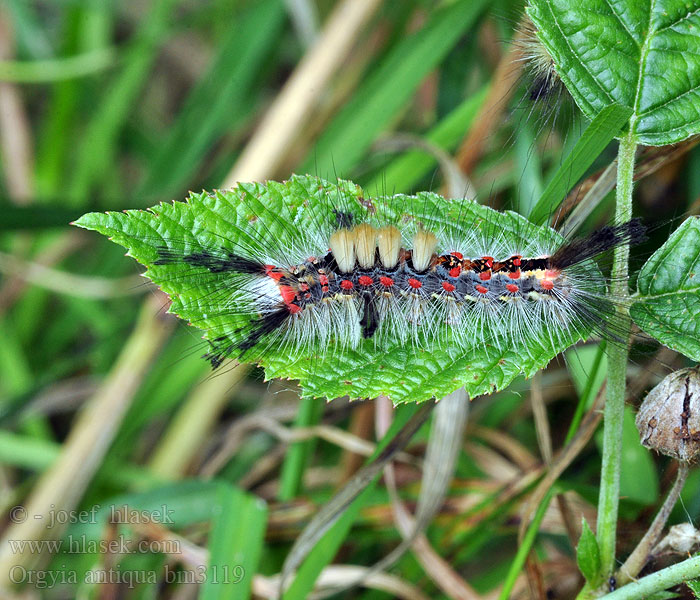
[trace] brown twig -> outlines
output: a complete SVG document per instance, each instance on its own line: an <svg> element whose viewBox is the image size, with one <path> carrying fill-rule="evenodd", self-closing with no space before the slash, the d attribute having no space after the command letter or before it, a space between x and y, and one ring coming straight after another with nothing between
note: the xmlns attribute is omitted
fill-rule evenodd
<svg viewBox="0 0 700 600"><path fill-rule="evenodd" d="M305 55L278 95L236 163L224 181L224 187L232 187L240 181L261 181L273 176L295 140L307 122L330 81L344 63L350 51L360 35L366 23L380 5L382 0L344 0L338 4L326 23L317 41Z"/></svg>

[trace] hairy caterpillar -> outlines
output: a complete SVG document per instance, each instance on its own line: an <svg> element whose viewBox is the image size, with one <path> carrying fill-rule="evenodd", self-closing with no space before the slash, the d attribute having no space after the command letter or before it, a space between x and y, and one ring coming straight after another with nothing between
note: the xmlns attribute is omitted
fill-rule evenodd
<svg viewBox="0 0 700 600"><path fill-rule="evenodd" d="M556 330L579 325L590 326L605 335L605 317L611 318L612 305L601 296L600 274L580 267L590 259L622 242L640 240L644 228L636 221L600 229L587 238L566 243L552 252L527 248L516 254L501 239L480 240L466 231L463 239L447 241L438 234L419 227L406 244L403 233L396 225L376 226L370 223L352 224L352 215L336 212L340 226L325 241L311 242L312 254L304 259L290 262L272 248L263 256L241 250L239 255L218 247L182 256L161 246L156 266L182 262L214 272L240 275L231 310L255 315L247 328L238 329L235 341L208 357L216 368L225 357L245 358L245 352L259 345L299 346L318 347L321 352L358 347L362 338L370 338L383 348L397 342L417 346L440 337L445 323L457 346L466 348L473 339L492 340L494 344L513 343L542 329L556 335ZM277 259L265 259L278 253Z"/></svg>
<svg viewBox="0 0 700 600"><path fill-rule="evenodd" d="M295 177L283 184L241 184L232 191L192 196L188 203L162 204L148 211L86 215L79 224L108 234L148 268L147 275L173 297L172 311L204 330L213 347L206 356L215 367L228 357L263 364L271 376L297 377L317 395L354 395L362 397L384 393L406 399L436 395L435 389L453 389L469 382L472 393L500 389L519 373L532 374L564 349L593 332L612 337L615 304L605 296L605 279L591 259L621 243L641 241L645 228L637 221L606 227L583 239L565 241L549 227L537 227L513 212L500 213L471 201L450 201L433 194L369 199L357 185L341 181L336 185L311 176ZM483 377L483 363L499 376Z"/></svg>

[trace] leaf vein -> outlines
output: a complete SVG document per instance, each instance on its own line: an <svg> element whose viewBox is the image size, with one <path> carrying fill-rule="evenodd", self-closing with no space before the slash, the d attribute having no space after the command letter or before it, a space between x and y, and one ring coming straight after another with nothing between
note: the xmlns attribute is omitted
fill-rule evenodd
<svg viewBox="0 0 700 600"><path fill-rule="evenodd" d="M595 84L605 95L612 104L614 100L608 91L604 89L600 83L582 59L582 58L569 42L568 36L563 32L556 14L551 5L551 0L546 0L553 18L554 23L572 54L578 59L579 63L589 75Z"/></svg>

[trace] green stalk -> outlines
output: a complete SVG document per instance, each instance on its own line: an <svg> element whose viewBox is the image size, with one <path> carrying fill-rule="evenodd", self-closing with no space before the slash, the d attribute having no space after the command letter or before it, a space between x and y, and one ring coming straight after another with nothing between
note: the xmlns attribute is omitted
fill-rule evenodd
<svg viewBox="0 0 700 600"><path fill-rule="evenodd" d="M653 594L662 591L679 584L700 577L700 556L695 556L639 579L611 593L602 596L599 600L636 600L649 597Z"/></svg>
<svg viewBox="0 0 700 600"><path fill-rule="evenodd" d="M534 517L528 528L526 533L519 547L515 558L511 564L502 589L499 595L499 600L508 600L511 596L512 590L518 577L523 571L524 565L536 539L542 521L549 505L556 492L555 485L548 490L538 507Z"/></svg>
<svg viewBox="0 0 700 600"><path fill-rule="evenodd" d="M307 466L308 460L313 451L315 440L309 440L292 443L286 453L281 473L280 489L278 495L279 501L289 501L298 495L302 485L303 475ZM325 402L316 398L302 397L294 427L308 427L318 424L322 415Z"/></svg>
<svg viewBox="0 0 700 600"><path fill-rule="evenodd" d="M608 350L607 396L604 412L603 450L597 524L597 539L600 551L602 574L606 579L613 574L615 567L616 528L618 513L624 408L628 354L627 340L631 323L626 308L620 304L618 308L619 330L622 341L611 343ZM616 201L616 223L624 223L630 220L632 215L632 195L636 139L631 126L630 131L619 141ZM615 249L612 272L611 295L622 300L628 296L628 272L629 244L623 244Z"/></svg>

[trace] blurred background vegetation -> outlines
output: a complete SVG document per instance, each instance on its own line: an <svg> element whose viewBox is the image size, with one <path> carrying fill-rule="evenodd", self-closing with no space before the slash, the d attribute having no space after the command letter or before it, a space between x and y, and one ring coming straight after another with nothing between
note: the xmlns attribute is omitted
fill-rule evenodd
<svg viewBox="0 0 700 600"><path fill-rule="evenodd" d="M0 12L0 471L4 539L0 563L17 585L2 598L220 598L275 597L274 577L304 525L375 449L374 417L387 407L375 402L300 402L292 382L264 382L256 369L229 366L212 378L198 331L165 315L168 300L146 284L120 247L67 224L86 211L148 207L158 202L183 199L189 190L220 188L249 180L282 179L294 172L353 179L371 194L433 190L459 197L474 190L481 201L527 212L586 124L561 96L533 108L521 73L522 55L510 42L523 9L521 1L197 0L4 0ZM423 539L384 576L375 576L343 597L382 598L496 598L535 510L525 502L566 439L571 418L591 409L604 375L597 346L587 346L506 392L474 401L456 472L444 505ZM561 463L557 502L540 504L531 551L513 588L512 597L571 598L582 583L573 555L582 516L594 523L599 457L594 434L598 414L593 408L583 422L581 443ZM646 529L675 468L639 447L631 409L625 431L621 553L627 552ZM335 557L339 568L325 570L321 582L338 585L388 553L400 539L384 484L374 490ZM638 193L639 213L655 220L686 212L700 196L700 153L693 151L659 160ZM177 551L122 553L84 548L78 553L62 548L10 549L5 540L178 540ZM395 466L396 485L409 508L416 499L428 429L424 427ZM119 527L109 522L108 508L125 504L140 510L173 509L173 520ZM646 354L632 364L637 399L675 357ZM676 522L700 516L700 478L694 474L686 486ZM50 510L88 510L99 505L96 518L47 529ZM223 569L198 584L167 576L194 572L208 560ZM131 582L93 584L85 575L102 569L131 574ZM607 197L584 226L592 227L610 218ZM599 157L592 172L611 162L613 147ZM9 510L20 504L31 516L24 521Z"/></svg>

